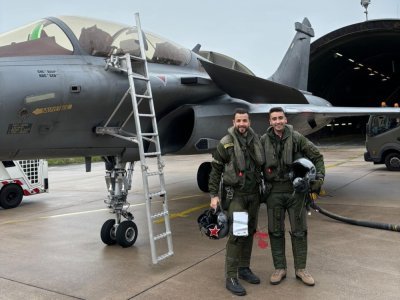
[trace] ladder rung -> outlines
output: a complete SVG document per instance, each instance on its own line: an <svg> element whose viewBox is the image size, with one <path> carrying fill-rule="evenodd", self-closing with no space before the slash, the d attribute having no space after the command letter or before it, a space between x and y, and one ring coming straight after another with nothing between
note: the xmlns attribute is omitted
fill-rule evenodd
<svg viewBox="0 0 400 300"><path fill-rule="evenodd" d="M149 176L162 175L163 173L159 171L154 171L156 172L147 172L146 175Z"/></svg>
<svg viewBox="0 0 400 300"><path fill-rule="evenodd" d="M152 97L148 95L135 94L137 95L134 95L138 98L151 99L152 99Z"/></svg>
<svg viewBox="0 0 400 300"><path fill-rule="evenodd" d="M159 152L147 152L149 153L144 153L145 156L156 156L162 154Z"/></svg>
<svg viewBox="0 0 400 300"><path fill-rule="evenodd" d="M154 219L162 217L166 215L169 215L169 212L167 211L162 211L164 212L157 213L151 216L152 219Z"/></svg>
<svg viewBox="0 0 400 300"><path fill-rule="evenodd" d="M165 195L165 191L158 191L160 192L150 193L149 194L149 198L151 198L155 196L163 196Z"/></svg>
<svg viewBox="0 0 400 300"><path fill-rule="evenodd" d="M167 236L171 235L171 232L164 232L166 233L162 233L153 237L154 241L164 238L169 237Z"/></svg>
<svg viewBox="0 0 400 300"><path fill-rule="evenodd" d="M159 134L155 133L142 133L142 136L156 136Z"/></svg>
<svg viewBox="0 0 400 300"><path fill-rule="evenodd" d="M155 115L153 114L138 114L138 116L143 117L155 117Z"/></svg>
<svg viewBox="0 0 400 300"><path fill-rule="evenodd" d="M147 81L150 80L146 77L141 75L132 75L134 74L130 75L135 79L141 80L145 80Z"/></svg>
<svg viewBox="0 0 400 300"><path fill-rule="evenodd" d="M130 55L130 59L132 60L145 61L147 60L143 58L138 56Z"/></svg>
<svg viewBox="0 0 400 300"><path fill-rule="evenodd" d="M168 253L161 255L157 257L157 261L160 261L165 259L173 255L175 253L171 252L168 252Z"/></svg>

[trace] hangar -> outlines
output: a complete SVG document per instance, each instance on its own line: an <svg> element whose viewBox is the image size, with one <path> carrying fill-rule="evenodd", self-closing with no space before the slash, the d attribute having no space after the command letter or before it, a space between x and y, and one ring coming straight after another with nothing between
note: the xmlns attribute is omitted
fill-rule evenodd
<svg viewBox="0 0 400 300"><path fill-rule="evenodd" d="M335 30L319 38L311 43L308 85L308 91L327 100L335 106L362 107L372 107L380 106L383 101L389 106L393 106L395 102L400 104L400 19L376 19L350 25ZM341 118L334 122L340 128L326 127L315 134L319 136L325 132L330 134L355 133L363 133L368 117L355 117ZM252 71L236 60L223 54L211 51L199 51L199 54L219 65L249 74L254 75Z"/></svg>
<svg viewBox="0 0 400 300"><path fill-rule="evenodd" d="M396 103L400 103L400 19L377 19L354 24L335 30L316 40L311 44L308 90L314 94L327 100L336 106L379 106L383 100L388 106L392 106ZM364 127L365 118L356 118L353 122L353 127Z"/></svg>

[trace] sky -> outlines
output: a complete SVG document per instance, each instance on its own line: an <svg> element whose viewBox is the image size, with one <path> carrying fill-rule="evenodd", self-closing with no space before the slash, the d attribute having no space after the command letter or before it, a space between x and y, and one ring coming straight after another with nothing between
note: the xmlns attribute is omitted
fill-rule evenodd
<svg viewBox="0 0 400 300"><path fill-rule="evenodd" d="M279 65L294 35L294 23L302 21L305 16L309 19L315 32L315 36L312 41L334 30L348 25L365 21L364 9L361 5L359 0L304 0L300 1L256 0L239 1L235 0L204 0L200 1L166 0L121 0L115 1L81 0L42 0L38 1L26 0L13 1L7 0L0 0L0 34L44 17L66 15L85 16L128 24L133 26L135 22L134 15L137 11L140 15L142 28L162 36L183 46L191 49L198 43L202 45L202 50L216 51L235 58L261 77L269 77ZM368 10L368 19L400 19L400 0L371 0Z"/></svg>

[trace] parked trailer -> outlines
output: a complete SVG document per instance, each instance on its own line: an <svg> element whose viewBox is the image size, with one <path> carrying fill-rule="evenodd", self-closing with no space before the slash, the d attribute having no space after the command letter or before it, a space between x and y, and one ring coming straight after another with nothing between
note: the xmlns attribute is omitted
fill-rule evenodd
<svg viewBox="0 0 400 300"><path fill-rule="evenodd" d="M48 164L46 160L40 159L36 159L34 160L2 161L0 164L0 207L7 209L19 206L24 196L28 196L46 192L48 192Z"/></svg>

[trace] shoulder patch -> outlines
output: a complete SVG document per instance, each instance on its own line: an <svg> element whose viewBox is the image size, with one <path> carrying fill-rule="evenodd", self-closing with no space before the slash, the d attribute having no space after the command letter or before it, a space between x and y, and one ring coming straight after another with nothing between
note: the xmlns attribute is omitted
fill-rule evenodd
<svg viewBox="0 0 400 300"><path fill-rule="evenodd" d="M226 135L222 138L220 142L223 144L232 143L233 141L232 137L228 134L229 135Z"/></svg>
<svg viewBox="0 0 400 300"><path fill-rule="evenodd" d="M235 146L234 145L234 143L225 143L227 144L223 144L223 145L225 149L231 147Z"/></svg>

